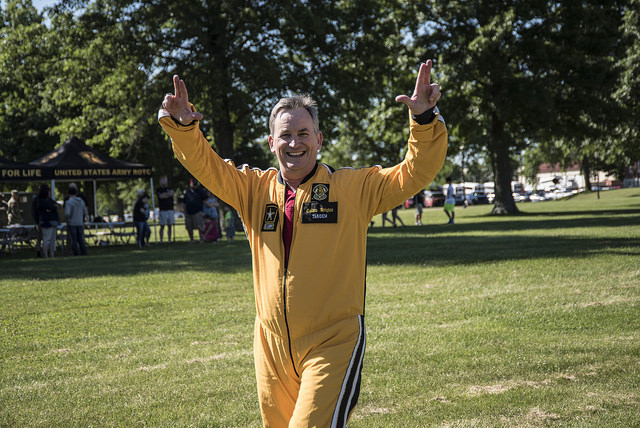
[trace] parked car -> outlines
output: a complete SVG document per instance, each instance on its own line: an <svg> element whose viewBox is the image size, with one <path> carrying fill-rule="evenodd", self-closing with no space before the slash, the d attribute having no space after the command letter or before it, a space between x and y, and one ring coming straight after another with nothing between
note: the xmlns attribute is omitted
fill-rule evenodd
<svg viewBox="0 0 640 428"><path fill-rule="evenodd" d="M530 196L530 201L533 202L545 201L546 200L545 193L544 191L538 190L540 191L532 192Z"/></svg>
<svg viewBox="0 0 640 428"><path fill-rule="evenodd" d="M471 205L488 204L489 200L487 196L484 192L478 191L474 191L466 194L459 193L455 195L456 205L464 205L466 206Z"/></svg>
<svg viewBox="0 0 640 428"><path fill-rule="evenodd" d="M466 194L460 193L456 193L454 197L455 197L455 205L465 205L465 206L469 205L469 201Z"/></svg>
<svg viewBox="0 0 640 428"><path fill-rule="evenodd" d="M425 206L429 207L444 206L445 196L441 188L437 189L432 189L425 191Z"/></svg>
<svg viewBox="0 0 640 428"><path fill-rule="evenodd" d="M479 191L475 191L467 195L468 201L469 199L470 204L474 205L483 204L487 204L489 203L487 195L483 192Z"/></svg>

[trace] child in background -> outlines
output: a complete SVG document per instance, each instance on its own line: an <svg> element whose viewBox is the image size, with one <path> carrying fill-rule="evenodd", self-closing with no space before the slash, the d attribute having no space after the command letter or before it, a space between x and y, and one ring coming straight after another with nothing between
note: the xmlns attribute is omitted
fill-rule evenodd
<svg viewBox="0 0 640 428"><path fill-rule="evenodd" d="M227 242L232 242L235 235L235 220L231 208L228 206L225 210L225 215L224 219Z"/></svg>
<svg viewBox="0 0 640 428"><path fill-rule="evenodd" d="M209 214L204 214L204 227L203 240L206 242L214 242L218 240L219 236L218 229L216 225L216 220L212 218Z"/></svg>

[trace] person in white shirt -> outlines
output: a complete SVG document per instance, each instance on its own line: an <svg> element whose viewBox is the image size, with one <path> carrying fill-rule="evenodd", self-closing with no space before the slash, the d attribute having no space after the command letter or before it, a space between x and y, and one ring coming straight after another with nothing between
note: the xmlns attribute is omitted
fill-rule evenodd
<svg viewBox="0 0 640 428"><path fill-rule="evenodd" d="M72 251L75 256L79 254L86 255L87 251L84 235L84 220L88 215L86 204L77 194L77 188L72 186L68 190L69 198L65 203L65 216L67 220L67 228L71 243Z"/></svg>
<svg viewBox="0 0 640 428"><path fill-rule="evenodd" d="M455 192L454 188L452 184L452 178L447 176L446 181L448 184L444 206L444 210L449 219L448 224L454 224L455 212Z"/></svg>

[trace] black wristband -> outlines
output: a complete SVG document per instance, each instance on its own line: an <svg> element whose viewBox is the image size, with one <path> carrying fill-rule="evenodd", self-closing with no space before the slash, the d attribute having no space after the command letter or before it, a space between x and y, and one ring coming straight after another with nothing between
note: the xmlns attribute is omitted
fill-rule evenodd
<svg viewBox="0 0 640 428"><path fill-rule="evenodd" d="M435 111L435 106L430 109L426 110L426 111L419 115L416 115L412 114L412 117L414 121L421 125L425 125L430 123L434 120L436 116Z"/></svg>

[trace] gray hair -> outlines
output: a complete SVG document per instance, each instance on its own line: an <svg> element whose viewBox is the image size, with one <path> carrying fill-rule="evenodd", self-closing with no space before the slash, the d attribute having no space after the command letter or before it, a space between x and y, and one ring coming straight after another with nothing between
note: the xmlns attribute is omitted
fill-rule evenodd
<svg viewBox="0 0 640 428"><path fill-rule="evenodd" d="M272 110L269 121L270 133L272 136L274 133L275 121L279 114L284 111L291 111L302 108L306 109L311 117L316 135L319 131L319 116L316 102L308 95L294 95L294 96L282 98L274 107Z"/></svg>

